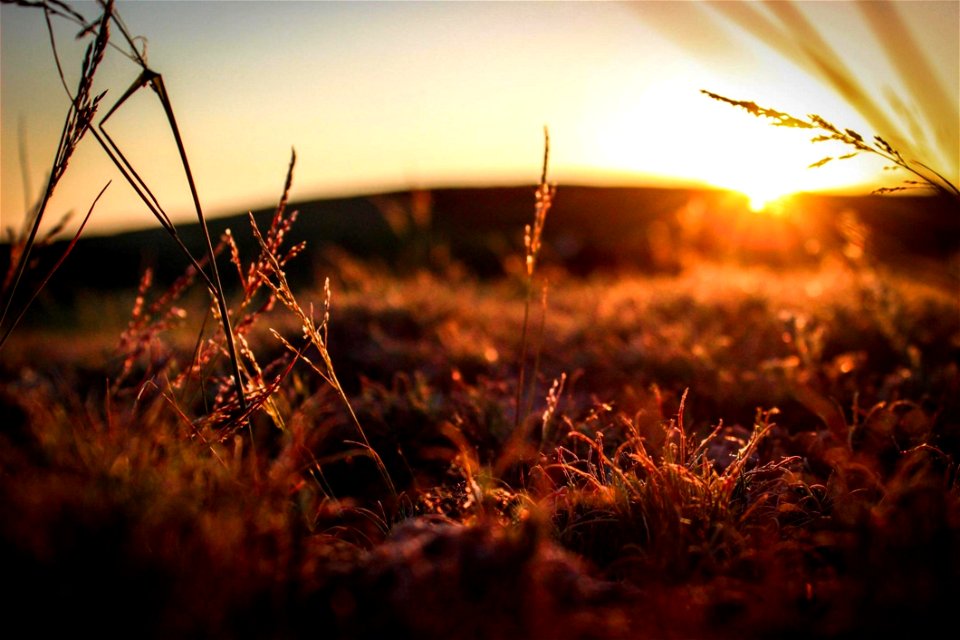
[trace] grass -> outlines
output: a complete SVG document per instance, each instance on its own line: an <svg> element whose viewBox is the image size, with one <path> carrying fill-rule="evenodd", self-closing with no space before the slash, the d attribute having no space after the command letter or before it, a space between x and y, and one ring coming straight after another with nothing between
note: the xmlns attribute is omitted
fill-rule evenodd
<svg viewBox="0 0 960 640"><path fill-rule="evenodd" d="M82 16L63 3L53 2L42 6L59 75L70 102L45 187L39 200L32 210L25 212L23 229L17 234L11 228L7 233L11 246L11 261L0 290L0 350L40 291L73 248L100 197L109 185L104 187L94 201L67 248L51 270L40 278L38 283L26 290L23 280L35 251L49 244L52 238L62 231L67 222L66 216L44 235L39 234L50 199L63 176L77 147L90 130L103 94L93 94L94 78L106 52L109 40L109 27L113 14L113 1L104 4L101 18L85 27L85 31L95 33L94 41L88 45L81 68L80 78L75 92L69 89L56 50L51 17L65 18L83 23Z"/></svg>
<svg viewBox="0 0 960 640"><path fill-rule="evenodd" d="M93 330L24 326L7 341L0 364L0 559L15 590L3 602L12 619L42 633L95 630L105 635L255 637L520 637L565 638L860 636L876 633L930 633L949 622L960 565L959 303L953 290L901 275L871 250L865 224L800 268L688 259L683 270L662 276L610 270L579 278L538 262L553 188L546 181L548 147L520 268L484 280L461 269L389 271L373 262L340 257L339 267L317 290L295 294L286 276L302 251L288 202L295 157L269 225L249 224L257 248L248 255L229 231L174 282L155 285L147 271L138 290L90 302ZM530 326L535 274L550 272L551 294L535 333ZM103 330L99 314L128 302L131 319L114 333ZM212 268L217 261L232 267L220 285ZM27 619L39 604L52 614Z"/></svg>
<svg viewBox="0 0 960 640"><path fill-rule="evenodd" d="M817 114L811 114L804 118L798 118L777 110L761 107L751 101L735 100L704 90L703 93L711 98L743 109L752 115L768 119L776 126L806 129L820 132L810 140L815 143L828 142L838 142L846 147L849 152L836 156L826 156L812 164L808 168L819 168L834 160L846 160L865 154L878 156L888 163L886 168L904 170L912 174L915 178L904 180L902 186L878 188L873 193L886 194L910 189L925 188L954 201L960 202L960 188L941 173L919 160L905 158L902 153L881 136L875 134L872 141L865 140L861 134L851 129L838 127Z"/></svg>
<svg viewBox="0 0 960 640"><path fill-rule="evenodd" d="M753 37L815 77L855 108L883 139L867 142L859 134L835 127L818 116L799 119L771 110L759 108L753 102L724 100L739 105L758 115L765 111L776 121L806 124L847 145L849 150L883 155L896 168L909 170L917 176L921 184L946 189L946 194L956 197L956 144L959 118L957 99L938 77L937 68L942 63L926 55L899 10L891 5L866 4L857 7L878 49L890 64L889 75L907 89L907 95L869 89L855 65L832 46L829 31L809 18L807 12L794 3L780 3L764 5L730 3L716 7L721 14ZM939 159L922 165L914 162L915 158ZM911 110L904 109L902 104L915 102ZM946 169L938 174L930 168L936 166ZM909 189L918 185L907 183Z"/></svg>
<svg viewBox="0 0 960 640"><path fill-rule="evenodd" d="M251 388L253 433L215 418L226 371L214 362L202 380L194 372L195 318L207 313L202 297L183 297L183 309L114 389L103 390L129 355L106 339L84 345L88 353L38 354L42 340L18 333L3 365L6 412L22 416L4 434L4 548L18 561L27 599L55 582L76 620L93 623L99 597L109 596L142 619L129 628L156 635L190 631L224 635L303 635L319 627L337 638L378 633L443 633L456 636L630 637L635 624L663 635L833 635L935 623L950 592L958 531L956 363L956 299L908 281L889 281L888 303L879 306L859 275L838 263L808 272L771 272L761 268L704 266L681 275L660 278L608 275L558 281L544 335L543 376L570 373L533 430L513 430L515 364L511 358L523 321L524 288L513 282L452 281L423 273L400 279L374 271L338 295L326 325L329 353L370 446L363 445L340 393L302 362L287 370L294 356L266 330L271 326L293 345L302 345L302 319L270 309L241 335L261 361L263 393ZM140 588L68 600L93 569ZM876 610L918 616L918 620L877 618ZM397 492L391 493L371 452L376 451ZM812 280L824 283L814 297L801 293ZM301 354L321 363L313 345Z"/></svg>

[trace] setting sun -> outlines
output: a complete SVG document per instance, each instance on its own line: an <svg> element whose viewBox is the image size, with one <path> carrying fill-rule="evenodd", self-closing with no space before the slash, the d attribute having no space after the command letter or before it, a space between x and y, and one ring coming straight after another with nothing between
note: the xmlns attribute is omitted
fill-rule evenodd
<svg viewBox="0 0 960 640"><path fill-rule="evenodd" d="M578 151L611 172L631 172L650 181L676 181L741 192L749 198L751 208L758 211L779 198L801 191L847 190L871 183L880 169L879 163L866 158L856 162L835 162L827 169L810 169L810 165L837 149L828 144L812 145L810 131L770 126L741 110L722 105L702 95L695 79L658 79L647 91L611 87L594 108L602 116L590 125L591 143ZM829 113L840 113L847 125L864 129L869 126L839 96L808 75L793 68L794 89L809 96L809 104L821 104ZM751 90L732 83L722 83L726 92L737 95ZM770 100L789 102L789 94L777 93ZM677 126L663 126L672 121Z"/></svg>
<svg viewBox="0 0 960 640"><path fill-rule="evenodd" d="M779 214L782 210L778 205L788 198L790 194L782 194L767 192L761 188L757 190L745 193L748 201L748 208L755 213L762 213L767 212L775 214Z"/></svg>

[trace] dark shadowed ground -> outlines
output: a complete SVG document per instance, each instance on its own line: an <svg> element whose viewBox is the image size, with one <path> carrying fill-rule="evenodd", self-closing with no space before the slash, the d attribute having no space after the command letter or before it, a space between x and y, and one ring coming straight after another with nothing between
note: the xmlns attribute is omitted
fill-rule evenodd
<svg viewBox="0 0 960 640"><path fill-rule="evenodd" d="M1 602L10 628L129 637L556 638L925 636L951 627L960 570L960 301L957 206L926 198L797 197L781 214L751 214L735 196L717 192L561 187L546 223L543 251L528 298L522 249L523 226L532 220L532 188L446 190L298 204L299 218L276 253L305 239L309 247L285 266L288 289L261 259L241 217L211 222L215 237L231 227L244 268L242 279L221 254L253 412L240 420L222 345L202 287L170 285L184 270L179 254L159 230L83 240L0 356L0 563L12 588ZM323 322L325 277L333 281L329 321L305 343L304 317ZM518 412L519 355L525 332L529 348ZM137 300L137 285L146 266L157 274ZM182 228L188 246L200 243L196 228ZM272 213L262 212L257 223L266 234ZM297 296L285 312L281 293ZM253 276L270 277L274 292Z"/></svg>

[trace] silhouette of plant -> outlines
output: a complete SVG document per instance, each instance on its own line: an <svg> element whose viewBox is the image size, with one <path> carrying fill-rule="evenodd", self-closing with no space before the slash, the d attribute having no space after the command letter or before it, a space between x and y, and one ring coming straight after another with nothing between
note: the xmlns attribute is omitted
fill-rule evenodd
<svg viewBox="0 0 960 640"><path fill-rule="evenodd" d="M19 233L7 232L11 240L10 263L0 288L0 350L37 296L74 248L97 203L109 184L103 188L96 197L67 247L53 266L40 279L39 283L27 292L23 288L23 279L27 271L35 265L32 260L35 251L51 243L53 239L66 225L69 215L63 217L53 228L43 235L38 234L48 205L78 146L88 131L92 131L92 124L104 93L97 94L93 92L94 79L110 42L110 24L113 17L113 1L103 2L101 16L87 24L82 16L68 6L55 0L31 2L26 0L4 0L4 3L41 9L43 12L59 77L70 102L46 184L40 199L27 213L25 223ZM51 16L68 19L83 25L83 30L77 35L78 39L95 34L93 41L88 45L82 62L80 78L75 91L69 88L55 44ZM17 308L14 300L26 296Z"/></svg>
<svg viewBox="0 0 960 640"><path fill-rule="evenodd" d="M890 163L887 168L892 169L903 169L913 174L917 179L905 179L902 186L877 188L872 193L880 194L889 193L918 188L929 188L940 194L960 201L960 189L941 173L922 162L906 158L883 137L876 134L871 142L855 131L848 128L840 128L817 114L810 114L804 119L773 109L762 107L751 101L734 100L706 90L700 91L713 99L744 109L752 115L770 120L774 126L808 129L820 132L810 140L815 143L830 141L837 141L853 149L848 153L837 156L827 156L811 164L809 168L819 168L833 160L846 160L862 154L872 154L880 157Z"/></svg>

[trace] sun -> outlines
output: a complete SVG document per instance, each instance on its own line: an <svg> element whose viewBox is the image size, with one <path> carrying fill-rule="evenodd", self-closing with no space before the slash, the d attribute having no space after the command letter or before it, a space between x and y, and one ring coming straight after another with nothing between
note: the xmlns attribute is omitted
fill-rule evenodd
<svg viewBox="0 0 960 640"><path fill-rule="evenodd" d="M700 168L700 174L709 184L741 193L746 197L749 210L755 213L777 213L782 210L781 204L795 193L824 185L817 180L827 176L809 171L804 153L809 153L810 144L806 137L788 136L778 136L778 131L748 129L742 132L735 141L730 141L722 157L715 157L712 164Z"/></svg>
<svg viewBox="0 0 960 640"><path fill-rule="evenodd" d="M748 198L749 210L757 212L774 212L781 199L800 192L844 191L874 181L877 167L865 161L833 162L825 169L810 167L827 155L836 155L832 147L812 144L807 130L772 126L739 110L719 108L715 101L706 99L687 80L679 79L659 86L656 92L605 96L602 106L604 117L591 119L589 133L578 156L585 164L614 172L618 175L633 173L651 181L669 179L674 182L740 192ZM750 95L749 89L733 89L727 93ZM769 96L771 102L778 103L777 96Z"/></svg>
<svg viewBox="0 0 960 640"><path fill-rule="evenodd" d="M756 194L746 194L748 202L748 207L751 212L758 213L764 212L773 200L767 196L758 193Z"/></svg>
<svg viewBox="0 0 960 640"><path fill-rule="evenodd" d="M787 188L787 190L765 185L758 185L757 187L745 189L741 191L746 198L748 208L751 212L759 214L767 213L775 215L779 215L783 210L783 204L795 193Z"/></svg>

